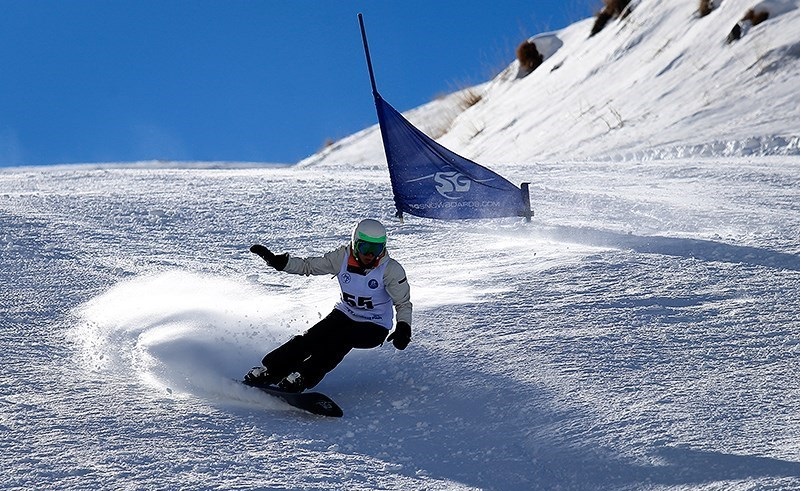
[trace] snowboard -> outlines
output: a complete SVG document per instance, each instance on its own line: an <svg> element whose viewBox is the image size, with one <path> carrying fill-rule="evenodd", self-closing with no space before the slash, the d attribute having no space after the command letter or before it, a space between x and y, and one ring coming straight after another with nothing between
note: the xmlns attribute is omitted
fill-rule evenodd
<svg viewBox="0 0 805 491"><path fill-rule="evenodd" d="M244 384L258 389L277 398L281 399L290 405L298 408L313 414L331 417L343 417L343 411L335 402L326 395L316 392L304 392L298 393L285 391L275 386L251 382L243 381Z"/></svg>

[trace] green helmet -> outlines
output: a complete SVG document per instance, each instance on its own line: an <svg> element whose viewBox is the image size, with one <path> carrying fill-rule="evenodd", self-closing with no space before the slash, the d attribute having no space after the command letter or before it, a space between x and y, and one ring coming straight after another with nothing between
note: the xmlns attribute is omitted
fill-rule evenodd
<svg viewBox="0 0 805 491"><path fill-rule="evenodd" d="M364 219L357 223L353 230L351 242L353 253L356 257L359 252L362 254L373 254L376 258L384 252L387 240L385 227L379 221L372 219Z"/></svg>

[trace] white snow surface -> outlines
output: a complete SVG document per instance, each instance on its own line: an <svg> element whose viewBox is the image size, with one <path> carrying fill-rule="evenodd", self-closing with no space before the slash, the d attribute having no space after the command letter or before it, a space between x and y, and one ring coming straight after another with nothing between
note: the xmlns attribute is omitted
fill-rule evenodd
<svg viewBox="0 0 805 491"><path fill-rule="evenodd" d="M397 222L377 127L368 128L293 166L210 163L145 163L0 169L0 337L0 465L4 489L583 490L778 490L800 488L799 314L800 310L799 2L773 2L776 14L728 46L725 35L755 2L721 2L711 15L699 19L695 3L642 0L630 15L588 40L592 19L534 38L555 50L535 72L516 80L516 63L488 83L470 89L483 96L479 104L463 109L461 92L405 113L413 122L453 150L531 187L535 218L445 222L408 217ZM329 313L339 293L335 279L279 274L247 251L253 242L297 255L318 255L345 243L356 219L380 217L390 228L390 252L407 269L414 305L413 340L408 349L355 350L317 387L345 408L341 420L311 416L238 382L267 352Z"/></svg>

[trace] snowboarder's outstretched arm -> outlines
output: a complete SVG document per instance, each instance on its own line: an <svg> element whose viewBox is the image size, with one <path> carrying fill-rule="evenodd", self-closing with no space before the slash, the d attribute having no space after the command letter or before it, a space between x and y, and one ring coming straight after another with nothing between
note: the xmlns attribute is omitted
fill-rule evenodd
<svg viewBox="0 0 805 491"><path fill-rule="evenodd" d="M289 257L288 253L277 255L273 254L269 249L264 246L259 244L255 244L250 247L250 251L265 260L267 264L273 267L279 271L282 271L288 263Z"/></svg>
<svg viewBox="0 0 805 491"><path fill-rule="evenodd" d="M345 255L347 247L343 246L320 257L310 257L306 258L292 257L287 253L276 255L274 254L264 246L258 244L251 247L250 251L258 255L266 261L266 263L278 270L294 274L305 275L313 275L338 274Z"/></svg>

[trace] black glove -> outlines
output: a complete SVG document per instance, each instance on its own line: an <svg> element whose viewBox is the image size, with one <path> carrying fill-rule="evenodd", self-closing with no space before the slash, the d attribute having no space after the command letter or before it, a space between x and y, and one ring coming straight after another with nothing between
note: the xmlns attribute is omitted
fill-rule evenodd
<svg viewBox="0 0 805 491"><path fill-rule="evenodd" d="M250 252L251 252L259 256L266 261L266 263L281 272L287 265L289 258L288 252L277 256L264 246L259 244L255 244L250 247Z"/></svg>
<svg viewBox="0 0 805 491"><path fill-rule="evenodd" d="M400 321L396 325L394 332L390 334L387 340L392 342L395 348L399 350L404 350L410 342L411 338L411 327L408 323Z"/></svg>

